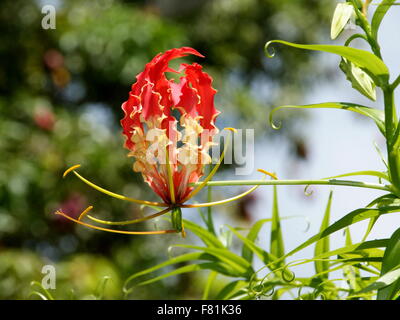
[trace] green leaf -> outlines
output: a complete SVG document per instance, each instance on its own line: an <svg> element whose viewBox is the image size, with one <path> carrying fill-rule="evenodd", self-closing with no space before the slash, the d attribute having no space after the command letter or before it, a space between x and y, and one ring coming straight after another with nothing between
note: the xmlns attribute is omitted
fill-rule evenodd
<svg viewBox="0 0 400 320"><path fill-rule="evenodd" d="M270 270L273 271L281 266L282 263L278 264L271 264L271 261L272 262L279 259L277 257L269 253L258 246L252 241L247 238L243 236L236 230L235 229L228 226L231 230L243 243L251 252L256 254L260 259L266 265L270 264L269 267ZM285 274L280 273L279 276L284 276L282 277L290 278L292 277L292 273L288 270L286 268L281 271Z"/></svg>
<svg viewBox="0 0 400 320"><path fill-rule="evenodd" d="M210 290L215 280L218 275L219 274L215 271L211 271L208 277L204 290L202 298L202 300L206 300L208 299Z"/></svg>
<svg viewBox="0 0 400 320"><path fill-rule="evenodd" d="M183 222L186 228L191 231L203 241L205 245L209 246L210 247L225 248L221 241L211 232L192 222L184 219Z"/></svg>
<svg viewBox="0 0 400 320"><path fill-rule="evenodd" d="M96 289L96 291L94 295L97 301L98 300L103 300L103 298L105 290L108 280L110 280L110 277L108 276L104 276L100 281Z"/></svg>
<svg viewBox="0 0 400 320"><path fill-rule="evenodd" d="M370 203L367 205L367 209L368 208L375 206L379 207L400 206L400 199L395 195L391 193L389 193L381 196L375 199Z"/></svg>
<svg viewBox="0 0 400 320"><path fill-rule="evenodd" d="M362 241L365 241L372 230L372 229L376 223L379 218L379 216L377 216L372 218L371 218L368 225L367 229L364 236L363 235Z"/></svg>
<svg viewBox="0 0 400 320"><path fill-rule="evenodd" d="M218 260L223 262L232 267L232 269L236 270L239 275L240 273L243 277L247 277L254 273L250 263L243 258L237 255L226 249L206 247L202 247L190 245L176 245L177 247L181 247L191 249L198 250L213 256Z"/></svg>
<svg viewBox="0 0 400 320"><path fill-rule="evenodd" d="M157 270L174 264L181 263L194 260L211 260L209 255L205 254L202 252L196 252L194 253L189 253L180 255L176 257L170 259L164 262L149 268L133 274L125 281L124 288L123 287L124 292L130 292L130 288L129 290L127 286L133 280L137 278L153 272Z"/></svg>
<svg viewBox="0 0 400 320"><path fill-rule="evenodd" d="M353 244L350 231L350 228L346 228L345 230L346 242L345 240L346 246L352 245Z"/></svg>
<svg viewBox="0 0 400 320"><path fill-rule="evenodd" d="M338 265L320 273L314 274L311 278L311 279L315 279L323 277L326 274L332 273L339 270L342 270L344 267L351 266L359 264L359 262L358 260L354 260L348 259L349 260L344 260ZM312 283L309 285L312 286ZM316 282L319 283L321 282Z"/></svg>
<svg viewBox="0 0 400 320"><path fill-rule="evenodd" d="M344 253L340 254L340 258L344 258L344 259L352 261L367 262L378 271L381 269L381 264L383 257L384 251L380 249L374 248L366 248L362 250L358 249L357 250ZM369 269L375 274L376 274L376 270Z"/></svg>
<svg viewBox="0 0 400 320"><path fill-rule="evenodd" d="M320 108L333 109L339 109L346 110L358 113L368 117L372 119L376 124L382 133L384 134L385 130L385 119L383 111L376 109L351 103L341 102L328 102L324 103L304 105L290 105L280 106L273 109L270 113L270 123L273 128L277 129L281 128L279 122L277 125L273 123L273 116L278 110L290 108L299 109L316 109Z"/></svg>
<svg viewBox="0 0 400 320"><path fill-rule="evenodd" d="M343 275L345 279L346 279L349 286L350 292L352 292L360 290L360 273L359 269L358 269L353 266L349 265L345 265L343 268Z"/></svg>
<svg viewBox="0 0 400 320"><path fill-rule="evenodd" d="M352 85L352 87L371 100L376 102L376 86L374 82L370 76L360 68L353 63L343 58L341 61L340 66L341 70L345 73L347 80L349 80Z"/></svg>
<svg viewBox="0 0 400 320"><path fill-rule="evenodd" d="M269 253L258 246L251 240L247 238L242 235L237 231L235 229L228 226L235 235L242 241L244 245L251 253L255 253L260 259L262 261L266 264L267 264L276 259L277 257L270 254ZM246 259L247 261L252 262L250 261Z"/></svg>
<svg viewBox="0 0 400 320"><path fill-rule="evenodd" d="M378 292L383 292L381 291L386 290L393 293L390 296L384 297L378 295L378 299L381 300L387 300L392 299L398 290L398 286L397 289L393 290L394 289L389 287L391 287L400 281L400 264L399 267L393 270L386 273L374 282L359 292L357 293L363 293L374 290L378 290Z"/></svg>
<svg viewBox="0 0 400 320"><path fill-rule="evenodd" d="M176 269L172 271L154 278L141 282L136 286L142 286L146 285L165 279L165 278L185 273L193 272L201 270L214 270L221 273L225 274L225 266L216 262L205 262L207 263L193 264L184 266Z"/></svg>
<svg viewBox="0 0 400 320"><path fill-rule="evenodd" d="M284 249L284 245L281 227L279 214L278 203L277 188L275 185L273 188L273 196L272 219L271 231L270 244L270 251L272 255L278 258L284 256L285 252ZM285 260L282 260L283 265Z"/></svg>
<svg viewBox="0 0 400 320"><path fill-rule="evenodd" d="M316 242L315 250L313 255L317 256L326 252L329 252L330 249L330 245L329 236L326 237ZM325 212L322 223L321 222L320 232L323 232L325 229L329 227L330 213L332 200L332 196L333 192L331 191L329 195L327 206ZM314 263L316 272L319 273L325 271L329 269L329 262L327 261L315 261ZM324 278L328 279L328 277L327 273L324 277Z"/></svg>
<svg viewBox="0 0 400 320"><path fill-rule="evenodd" d="M248 240L250 244L255 245L254 243L256 240L261 229L265 223L270 222L273 220L271 219L264 219L257 221L252 227L247 236L247 240ZM253 254L254 250L250 246L245 243L244 244L242 248L242 257L244 258L251 263L253 259Z"/></svg>
<svg viewBox="0 0 400 320"><path fill-rule="evenodd" d="M32 291L29 295L28 297L37 296L41 299L44 300L49 300L47 296L37 291Z"/></svg>
<svg viewBox="0 0 400 320"><path fill-rule="evenodd" d="M374 39L377 39L378 35L379 28L382 21L387 12L390 9L391 5L397 0L382 0L376 10L372 19L371 26L372 31L372 35Z"/></svg>
<svg viewBox="0 0 400 320"><path fill-rule="evenodd" d="M399 266L400 262L400 228L394 232L386 249L383 259L381 272L381 276L385 276L385 274ZM377 299L382 300L392 299L397 292L400 288L400 279L388 287L378 291Z"/></svg>
<svg viewBox="0 0 400 320"><path fill-rule="evenodd" d="M350 61L360 68L367 72L370 76L376 80L377 84L385 83L389 78L389 71L387 67L382 60L370 52L363 50L349 47L345 46L329 45L307 45L297 44L285 41L279 40L273 40L266 43L265 48L265 52L268 57L273 57L274 53L270 54L268 51L269 46L273 43L279 43L293 47L301 49L326 52L336 54Z"/></svg>
<svg viewBox="0 0 400 320"><path fill-rule="evenodd" d="M132 275L125 281L123 291L126 293L130 293L135 286L140 286L148 284L176 275L183 273L192 272L199 270L211 270L224 275L234 277L239 277L243 276L242 272L237 270L238 268L223 262L211 255L201 252L184 254L147 269ZM197 260L210 260L209 262L199 263L189 265L176 269L173 271L141 282L128 287L130 282L135 279L151 273L157 270L173 264L191 261L195 261Z"/></svg>
<svg viewBox="0 0 400 320"><path fill-rule="evenodd" d="M37 281L33 281L29 284L33 287L36 286L40 288L44 293L42 293L38 291L32 291L30 295L36 295L40 297L41 299L46 300L54 300L54 298L50 292L49 291L49 290L44 287L43 287L42 283L41 283Z"/></svg>
<svg viewBox="0 0 400 320"><path fill-rule="evenodd" d="M231 299L249 285L248 281L241 280L237 280L227 284L218 294L216 298L216 300L227 300Z"/></svg>
<svg viewBox="0 0 400 320"><path fill-rule="evenodd" d="M354 13L354 6L350 4L345 2L346 3L338 3L335 9L331 25L331 39L333 40L337 38L340 33L341 33L348 22Z"/></svg>
<svg viewBox="0 0 400 320"><path fill-rule="evenodd" d="M254 245L260 231L264 224L268 222L272 222L272 218L267 218L269 219L262 219L256 222L251 228L247 236L247 240ZM253 258L253 252L245 242L242 248L242 257L244 258L251 263ZM280 220L288 219L293 218L297 218L300 216L288 216L286 217L281 217Z"/></svg>
<svg viewBox="0 0 400 320"><path fill-rule="evenodd" d="M349 226L355 223L381 215L400 211L400 206L394 207L369 208L363 208L355 210L351 212L331 225L322 232L319 233L310 238L302 244L297 247L278 260L282 260L292 255L316 242L321 239Z"/></svg>
<svg viewBox="0 0 400 320"><path fill-rule="evenodd" d="M343 256L350 253L364 252L370 249L382 248L387 246L389 241L389 239L376 239L378 240L374 240L362 242L355 244L350 244L343 247L317 255L312 259L310 260L319 259L323 259L328 258L335 255L339 256Z"/></svg>
<svg viewBox="0 0 400 320"><path fill-rule="evenodd" d="M388 272L390 270L397 266L400 262L400 229L399 227L392 235L384 255L384 264L382 267L382 273Z"/></svg>

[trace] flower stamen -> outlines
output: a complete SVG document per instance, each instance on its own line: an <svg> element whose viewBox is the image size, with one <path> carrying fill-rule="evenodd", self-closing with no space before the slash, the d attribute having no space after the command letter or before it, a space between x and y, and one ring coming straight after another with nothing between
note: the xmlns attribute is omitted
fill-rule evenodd
<svg viewBox="0 0 400 320"><path fill-rule="evenodd" d="M242 193L236 196L222 200L211 202L205 203L191 204L186 205L184 204L180 206L183 208L193 208L208 207L217 205L226 204L240 199L255 191L260 185L257 185ZM275 179L277 179L276 175L262 169L260 169L256 170ZM265 180L265 176L261 179L261 180Z"/></svg>
<svg viewBox="0 0 400 320"><path fill-rule="evenodd" d="M80 164L76 164L78 165L75 165L71 167L64 171L63 176L64 179L69 173L75 169L79 168L80 167L82 166Z"/></svg>
<svg viewBox="0 0 400 320"><path fill-rule="evenodd" d="M110 229L97 226L89 224L73 218L69 216L60 210L58 210L54 213L60 215L74 222L92 229L114 233L124 234L131 235L152 235L163 234L174 233L178 233L178 231L176 230L168 230L146 231L129 231Z"/></svg>
<svg viewBox="0 0 400 320"><path fill-rule="evenodd" d="M130 198L123 195L118 194L105 189L91 182L82 176L76 171L74 170L77 168L81 166L79 165L75 165L65 171L63 176L65 177L68 173L72 171L79 179L91 187L97 190L98 191L118 199L135 203L153 206L164 207L168 207L169 205L164 203L154 202L136 199Z"/></svg>
<svg viewBox="0 0 400 320"><path fill-rule="evenodd" d="M171 211L172 208L168 208L153 214L147 216L142 218L132 220L122 221L112 221L102 220L94 217L90 215L87 215L87 219L88 218L95 222L106 225L127 225L134 224L149 220L158 217L167 213Z"/></svg>
<svg viewBox="0 0 400 320"><path fill-rule="evenodd" d="M257 169L257 171L269 176L275 180L278 180L278 177L275 175L277 174L271 173L263 169Z"/></svg>
<svg viewBox="0 0 400 320"><path fill-rule="evenodd" d="M78 218L79 221L84 218L87 214L87 213L93 209L93 206L90 206L88 207L82 212Z"/></svg>

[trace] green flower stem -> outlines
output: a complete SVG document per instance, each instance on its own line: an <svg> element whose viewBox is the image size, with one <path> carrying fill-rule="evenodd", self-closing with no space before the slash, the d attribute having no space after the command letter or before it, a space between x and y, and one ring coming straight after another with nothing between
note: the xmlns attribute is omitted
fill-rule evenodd
<svg viewBox="0 0 400 320"><path fill-rule="evenodd" d="M328 180L235 180L217 181L213 181L207 182L206 186L241 186L270 185L321 185L346 186L364 188L375 189L387 191L392 192L391 186L387 185L371 183L355 181L332 179ZM200 185L201 181L192 185Z"/></svg>
<svg viewBox="0 0 400 320"><path fill-rule="evenodd" d="M384 96L385 115L386 137L388 142L392 142L393 134L394 134L395 126L397 122L397 118L394 103L394 91L390 86L386 86L382 88Z"/></svg>
<svg viewBox="0 0 400 320"><path fill-rule="evenodd" d="M374 37L372 36L372 32L371 27L366 17L361 10L359 10L357 6L357 2L354 0L350 1L353 3L358 20L357 18L357 20L359 25L364 31L366 35L367 40L370 44L371 48L375 55L382 59L380 47L378 43Z"/></svg>
<svg viewBox="0 0 400 320"><path fill-rule="evenodd" d="M387 147L389 168L390 178L392 183L396 190L400 190L400 170L399 155L397 145L397 141L398 137L396 137L399 133L396 127L398 124L395 106L394 103L394 91L391 86L387 86L383 88L385 111L385 127Z"/></svg>

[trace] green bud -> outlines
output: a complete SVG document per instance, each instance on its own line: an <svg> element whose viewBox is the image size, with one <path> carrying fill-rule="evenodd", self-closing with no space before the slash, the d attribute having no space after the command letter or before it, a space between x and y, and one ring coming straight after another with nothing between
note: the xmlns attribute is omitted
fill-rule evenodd
<svg viewBox="0 0 400 320"><path fill-rule="evenodd" d="M364 71L353 63L344 58L343 57L340 66L341 70L345 73L347 78L351 83L353 88L355 89L368 98L374 101L376 100L376 86L372 78Z"/></svg>
<svg viewBox="0 0 400 320"><path fill-rule="evenodd" d="M355 14L353 5L348 3L338 3L334 12L334 13L331 26L331 38L332 40L337 38L340 33L341 33L348 22L353 15Z"/></svg>

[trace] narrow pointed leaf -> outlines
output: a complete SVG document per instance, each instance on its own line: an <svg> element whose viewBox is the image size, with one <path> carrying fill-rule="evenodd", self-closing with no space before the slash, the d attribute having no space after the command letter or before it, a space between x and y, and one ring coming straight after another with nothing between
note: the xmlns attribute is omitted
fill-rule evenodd
<svg viewBox="0 0 400 320"><path fill-rule="evenodd" d="M243 242L244 247L246 247L253 255L253 253L257 255L260 259L262 261L266 264L267 264L276 259L276 256L274 256L270 254L266 251L261 248L252 241L249 239L240 234L239 232L234 229L230 227L229 227L234 234Z"/></svg>
<svg viewBox="0 0 400 320"><path fill-rule="evenodd" d="M202 298L202 300L206 300L208 299L210 290L215 280L218 275L219 274L215 271L211 271L208 277L204 290Z"/></svg>
<svg viewBox="0 0 400 320"><path fill-rule="evenodd" d="M377 216L372 218L371 218L368 225L365 235L363 236L362 241L365 241L369 235L373 228L379 218L379 216Z"/></svg>
<svg viewBox="0 0 400 320"><path fill-rule="evenodd" d="M243 289L249 285L250 284L246 281L242 280L239 280L228 283L224 288L221 289L216 298L216 300L227 300L231 299Z"/></svg>
<svg viewBox="0 0 400 320"><path fill-rule="evenodd" d="M343 256L346 254L355 253L365 251L371 249L381 248L385 248L387 245L389 241L389 239L376 239L378 240L374 240L362 242L355 244L350 244L345 246L341 248L336 249L317 255L312 259L310 260L317 259L323 259L328 258L332 256Z"/></svg>
<svg viewBox="0 0 400 320"><path fill-rule="evenodd" d="M384 251L380 249L374 248L370 248L368 249L358 250L351 252L352 251L345 253L339 255L340 258L344 258L344 259L357 261L364 262L369 262L369 265L379 271L381 268L381 264L383 257ZM374 269L374 273L376 273L375 271Z"/></svg>
<svg viewBox="0 0 400 320"><path fill-rule="evenodd" d="M372 206L383 207L396 206L400 206L400 199L395 195L391 193L389 193L381 196L375 199L370 203L367 206L367 208L374 207Z"/></svg>
<svg viewBox="0 0 400 320"><path fill-rule="evenodd" d="M213 256L220 261L230 266L243 276L246 277L253 273L252 268L248 261L226 249L215 248L209 247L202 247L190 245L176 245L177 247L181 247L191 249L198 250Z"/></svg>
<svg viewBox="0 0 400 320"><path fill-rule="evenodd" d="M381 272L381 276L383 276L391 270L399 266L400 262L400 228L394 232L386 249L383 259ZM377 299L382 300L392 299L395 294L400 290L400 278L396 282L386 288L382 289L378 291Z"/></svg>
<svg viewBox="0 0 400 320"><path fill-rule="evenodd" d="M254 244L255 245L254 243L256 240L261 229L265 223L270 222L273 220L271 219L264 219L257 221L252 227L247 236L247 240L248 240L250 244ZM247 246L245 242L242 248L242 257L244 258L251 263L253 259L253 252L254 252L248 244Z"/></svg>
<svg viewBox="0 0 400 320"><path fill-rule="evenodd" d="M269 46L274 43L279 43L293 47L301 49L326 52L335 54L347 59L368 73L371 77L375 78L383 83L389 79L389 71L387 67L382 60L370 52L363 50L349 47L345 46L329 45L308 45L298 44L280 40L273 40L268 42L265 46L265 52L268 57L273 57L273 54L268 53Z"/></svg>
<svg viewBox="0 0 400 320"><path fill-rule="evenodd" d="M359 293L363 293L374 290L379 290L380 292L384 291L384 290L392 293L393 294L389 296L384 300L392 299L396 293L399 289L398 286L396 291L395 289L397 288L389 288L391 287L400 281L400 264L399 267L393 270L388 272L364 289L359 292ZM378 299L382 300L382 296L381 298L378 294Z"/></svg>
<svg viewBox="0 0 400 320"><path fill-rule="evenodd" d="M278 203L277 188L275 185L273 188L273 196L272 219L271 229L270 246L270 251L273 256L280 257L284 256L285 252L284 249L284 245L281 227L280 221ZM281 261L284 263L284 260Z"/></svg>
<svg viewBox="0 0 400 320"><path fill-rule="evenodd" d="M387 12L394 3L397 0L382 0L376 10L372 19L371 26L372 32L372 36L377 40L379 28L382 21Z"/></svg>
<svg viewBox="0 0 400 320"><path fill-rule="evenodd" d="M345 240L346 246L352 245L353 244L350 231L350 228L346 228L345 232L346 238L346 242Z"/></svg>
<svg viewBox="0 0 400 320"><path fill-rule="evenodd" d="M201 270L213 270L221 273L227 275L227 270L225 265L215 262L206 262L204 263L187 265L176 269L172 271L162 275L156 277L139 283L137 286L141 286L150 284L164 279L168 277L175 276L180 274L193 272ZM228 271L228 275L234 276L238 276L238 275L234 273L231 275L232 274Z"/></svg>
<svg viewBox="0 0 400 320"><path fill-rule="evenodd" d="M211 232L192 222L184 219L183 221L185 228L186 228L191 231L203 241L205 245L212 247L223 248L225 248L221 241Z"/></svg>
<svg viewBox="0 0 400 320"><path fill-rule="evenodd" d="M328 102L324 103L305 105L290 105L280 106L273 109L270 113L270 122L273 127L277 129L279 128L279 123L278 126L274 125L273 120L274 115L278 110L290 108L297 109L317 109L321 108L330 109L339 109L346 110L358 113L368 117L372 119L376 124L381 132L384 134L385 130L384 118L384 114L382 110L372 108L351 103L341 102Z"/></svg>
<svg viewBox="0 0 400 320"><path fill-rule="evenodd" d="M400 210L399 206L394 207L369 208L356 209L334 223L324 230L324 231L317 234L310 238L302 244L297 247L280 259L286 258L311 245L312 244L325 237L349 226L358 222L375 217L379 215L382 215L397 212Z"/></svg>
<svg viewBox="0 0 400 320"><path fill-rule="evenodd" d="M252 241L243 236L237 231L233 228L229 227L231 230L243 243L253 254L254 252L264 264L267 265L269 264L269 268L272 272L273 271L280 266L282 265L280 264L271 264L274 260L278 260L279 259L275 256L269 253L258 246ZM286 278L290 278L292 277L292 273L284 268L283 272ZM281 278L282 274L280 271L277 275Z"/></svg>
<svg viewBox="0 0 400 320"><path fill-rule="evenodd" d="M198 260L211 260L212 256L202 253L204 252L193 252L195 253L190 253L184 254L177 256L157 265L146 269L136 273L130 276L125 282L124 287L124 291L129 291L128 287L127 287L130 282L135 279L153 272L165 267L175 264L189 261Z"/></svg>
<svg viewBox="0 0 400 320"><path fill-rule="evenodd" d="M315 256L322 254L326 252L329 252L330 248L330 245L329 236L326 237L316 242L315 250L314 252ZM329 227L330 215L332 199L332 196L333 192L331 191L329 195L327 206L325 212L322 223L321 222L320 232L322 232L327 228ZM319 273L325 271L329 269L329 262L325 261L315 261L314 264L316 272ZM325 275L324 278L328 278L328 275Z"/></svg>

